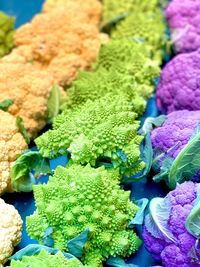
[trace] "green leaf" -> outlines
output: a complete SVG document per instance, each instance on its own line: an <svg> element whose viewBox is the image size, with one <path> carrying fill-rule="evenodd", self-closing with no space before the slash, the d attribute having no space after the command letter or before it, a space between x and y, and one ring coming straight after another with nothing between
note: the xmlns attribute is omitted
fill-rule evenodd
<svg viewBox="0 0 200 267"><path fill-rule="evenodd" d="M127 263L122 259L120 258L116 258L111 256L111 258L110 256L106 263L108 266L117 267L138 267L138 265Z"/></svg>
<svg viewBox="0 0 200 267"><path fill-rule="evenodd" d="M70 253L78 258L80 258L82 255L84 246L86 243L88 239L89 231L89 229L87 229L84 231L78 236L74 238L67 242L67 246L68 250Z"/></svg>
<svg viewBox="0 0 200 267"><path fill-rule="evenodd" d="M29 245L17 252L8 259L13 260L20 261L25 256L32 256L40 253L41 250L45 250L50 254L54 255L58 253L59 251L58 249L52 248L45 246L37 244L31 244ZM68 253L64 253L62 252L65 257L69 259L74 257L74 256Z"/></svg>
<svg viewBox="0 0 200 267"><path fill-rule="evenodd" d="M32 187L35 182L35 178L37 178L42 174L47 174L51 173L51 169L50 168L48 159L44 159L38 151L33 151L27 150L16 160L11 170L11 181L13 189L18 192L28 192L32 191ZM31 172L31 170L36 172L34 176Z"/></svg>
<svg viewBox="0 0 200 267"><path fill-rule="evenodd" d="M181 183L185 181L186 180L190 180L196 173L200 168L200 133L198 130L196 134L180 152L174 161L172 165L171 169L169 173L168 184L171 189L175 188L177 183Z"/></svg>
<svg viewBox="0 0 200 267"><path fill-rule="evenodd" d="M190 212L186 220L185 225L186 228L188 232L196 238L200 239L200 191L200 186L198 186L197 195L197 197L195 201L193 209Z"/></svg>
<svg viewBox="0 0 200 267"><path fill-rule="evenodd" d="M48 114L48 122L51 123L52 123L53 119L58 115L61 102L61 90L59 86L58 85L54 85L52 89L49 97L47 106Z"/></svg>
<svg viewBox="0 0 200 267"><path fill-rule="evenodd" d="M24 138L27 144L31 143L30 142L30 139L28 134L24 126L24 123L22 118L18 116L16 118L16 123L18 127L20 132Z"/></svg>
<svg viewBox="0 0 200 267"><path fill-rule="evenodd" d="M147 207L149 200L147 198L143 198L141 199L140 199L136 201L135 200L135 204L139 207L139 209L136 214L134 218L131 221L128 226L130 227L128 228L132 228L136 225L142 225L144 220L145 211Z"/></svg>
<svg viewBox="0 0 200 267"><path fill-rule="evenodd" d="M139 131L140 134L142 135L146 135L147 133L151 133L151 132L154 127L158 127L162 126L162 125L166 119L167 117L166 115L162 115L155 118L151 117L150 117L146 119L144 123L142 128Z"/></svg>
<svg viewBox="0 0 200 267"><path fill-rule="evenodd" d="M4 111L7 111L10 106L14 103L13 100L9 99L7 99L5 100L0 102L0 109Z"/></svg>

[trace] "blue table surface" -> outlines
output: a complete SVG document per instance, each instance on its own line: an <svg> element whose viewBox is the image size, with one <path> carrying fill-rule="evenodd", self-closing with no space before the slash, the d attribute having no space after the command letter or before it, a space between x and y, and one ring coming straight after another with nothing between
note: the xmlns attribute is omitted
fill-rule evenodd
<svg viewBox="0 0 200 267"><path fill-rule="evenodd" d="M42 6L43 0L0 0L0 9L8 13L8 14L16 16L16 27L18 27L26 22L30 21L33 16L40 11ZM17 246L17 250L22 248L31 243L38 243L34 240L30 239L26 232L25 217L33 213L35 209L34 199L32 193L15 193L13 194L7 194L3 196L7 203L13 204L18 210L23 220L23 232L22 239L21 243ZM133 184L127 188L132 190L132 198L136 200L145 197L149 199L156 196L164 196L167 192L167 188L163 186L153 183L150 177L148 177L147 182L144 180ZM142 246L135 256L130 258L128 262L133 263L141 267L147 267L160 264L153 260L151 256L146 250L144 246ZM153 98L148 101L147 109L144 115L141 119L143 122L146 117L150 116L154 117L158 115L158 112L155 103L155 99ZM59 158L51 161L51 168L55 169L57 165L61 165L65 166L67 162L67 158L63 157ZM47 176L40 179L39 183L48 181L48 177ZM141 234L141 228L138 228L138 233Z"/></svg>

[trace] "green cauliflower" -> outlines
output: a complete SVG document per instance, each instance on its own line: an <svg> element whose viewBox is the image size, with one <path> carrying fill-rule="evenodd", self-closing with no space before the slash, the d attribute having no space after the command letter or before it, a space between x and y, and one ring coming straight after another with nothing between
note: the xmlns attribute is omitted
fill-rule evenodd
<svg viewBox="0 0 200 267"><path fill-rule="evenodd" d="M141 241L134 232L134 231L128 228L128 224L138 211L138 207L130 201L130 191L125 191L120 188L119 174L117 170L107 170L103 167L94 169L89 165L84 166L72 164L66 168L60 166L56 168L54 176L50 178L47 184L43 184L35 185L33 190L37 209L32 216L27 217L27 231L31 238L35 239L40 243L44 243L47 237L52 240L52 245L56 248L71 253L69 245L70 240L80 235L87 230L88 234L83 247L81 261L85 264L94 267L98 267L102 266L102 262L107 260L109 256L118 257L127 257L133 254L141 245ZM46 235L49 231L49 236Z"/></svg>
<svg viewBox="0 0 200 267"><path fill-rule="evenodd" d="M38 254L31 256L24 256L23 255L22 260L11 260L10 267L41 267L39 266L46 267L81 267L83 266L79 260L75 258L71 258L69 259L65 258L63 254L60 252L59 252L55 255L53 255L49 254L46 250L42 249Z"/></svg>
<svg viewBox="0 0 200 267"><path fill-rule="evenodd" d="M165 24L164 17L161 10L158 9L153 11L149 11L144 13L136 11L128 16L123 20L117 24L117 25L111 32L111 37L114 38L131 37L140 42L144 43L149 51L153 55L151 56L161 64L163 56L168 45L168 37L166 33L166 28Z"/></svg>
<svg viewBox="0 0 200 267"><path fill-rule="evenodd" d="M71 158L73 162L81 164L89 163L94 167L105 164L115 168L119 168L122 175L129 176L134 175L144 168L144 164L140 158L140 145L143 137L137 135L137 131L140 125L140 122L136 120L137 114L132 111L133 107L124 95L112 95L112 94L93 101L89 100L84 104L72 110L66 110L56 117L53 124L53 129L46 132L35 140L37 146L44 157L51 158L55 158L60 155L65 154L68 150L71 154Z"/></svg>
<svg viewBox="0 0 200 267"><path fill-rule="evenodd" d="M14 45L14 37L13 39L14 32L14 28L15 18L13 17L7 16L5 13L1 12L0 13L0 57L1 57L9 53L13 47Z"/></svg>
<svg viewBox="0 0 200 267"><path fill-rule="evenodd" d="M125 0L127 1L121 0L103 0L103 25L104 25L112 21L117 21L117 19L125 17L126 15L131 13L135 11L136 8L140 13L147 11L153 11L159 7L160 7L167 1L165 0Z"/></svg>
<svg viewBox="0 0 200 267"><path fill-rule="evenodd" d="M84 103L89 99L94 100L106 95L107 93L118 94L123 94L133 105L133 110L140 115L144 112L146 105L146 101L151 95L154 89L154 78L160 74L160 69L156 61L151 60L149 55L144 45L134 42L132 39L126 38L119 40L112 40L101 47L98 59L94 66L94 72L81 72L76 80L73 82L72 87L68 89L66 98L62 106L62 110L68 108L72 109L78 105Z"/></svg>

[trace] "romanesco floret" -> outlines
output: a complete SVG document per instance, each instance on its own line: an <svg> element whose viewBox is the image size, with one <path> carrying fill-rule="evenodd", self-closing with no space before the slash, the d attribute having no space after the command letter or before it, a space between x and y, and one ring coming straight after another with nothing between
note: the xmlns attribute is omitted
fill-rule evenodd
<svg viewBox="0 0 200 267"><path fill-rule="evenodd" d="M44 249L39 252L41 253L31 256L24 256L23 255L22 260L12 260L9 266L12 267L29 267L27 266L36 267L41 267L39 266L48 267L79 267L83 266L79 260L75 258L71 258L69 259L65 258L63 254L60 252L54 255L49 254L46 250L44 250Z"/></svg>
<svg viewBox="0 0 200 267"><path fill-rule="evenodd" d="M68 242L88 229L89 233L83 248L81 259L83 263L96 267L102 266L102 261L104 261L110 256L114 256L125 257L129 256L137 250L141 242L133 230L128 229L128 223L135 215L138 209L136 205L129 200L130 191L125 191L120 188L118 171L112 169L108 171L103 167L93 169L90 165L84 166L72 164L66 168L59 166L55 171L54 176L50 178L48 183L34 186L34 193L37 209L32 216L27 217L27 230L30 236L43 244L46 240L48 229L52 229L50 236L54 247L63 251L69 251Z"/></svg>
<svg viewBox="0 0 200 267"><path fill-rule="evenodd" d="M125 96L117 94L116 96L112 95L103 97L94 101L89 100L83 105L73 110L67 110L57 116L53 124L53 130L48 131L36 139L36 143L42 155L48 158L53 158L66 153L68 150L71 154L71 158L74 162L84 164L89 163L93 166L104 163L105 161L109 163L114 167L119 167L122 174L129 176L134 174L144 168L144 164L140 159L140 144L144 137L136 135L139 127L139 121L136 121L137 114L132 111L132 106Z"/></svg>
<svg viewBox="0 0 200 267"><path fill-rule="evenodd" d="M7 16L5 13L1 12L0 13L0 57L1 57L9 53L13 47L14 43L13 37L14 31L14 24L15 20L14 17Z"/></svg>
<svg viewBox="0 0 200 267"><path fill-rule="evenodd" d="M163 0L142 0L144 1L138 0L125 0L127 1L121 0L103 0L103 24L105 24L115 19L120 16L124 16L131 13L132 11L133 13L136 8L141 12L148 11L152 11L161 6L164 2Z"/></svg>
<svg viewBox="0 0 200 267"><path fill-rule="evenodd" d="M136 10L136 11L127 17L122 21L112 30L111 35L114 38L131 37L140 42L144 42L147 47L152 54L155 59L160 63L162 62L162 58L164 53L164 49L167 45L168 41L168 38L165 31L166 26L164 20L161 10L156 10L143 13Z"/></svg>

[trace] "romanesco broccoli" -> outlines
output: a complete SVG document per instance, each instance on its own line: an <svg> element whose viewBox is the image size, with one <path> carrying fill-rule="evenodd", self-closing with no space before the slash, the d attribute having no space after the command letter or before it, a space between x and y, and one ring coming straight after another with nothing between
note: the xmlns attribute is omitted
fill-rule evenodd
<svg viewBox="0 0 200 267"><path fill-rule="evenodd" d="M121 17L122 18L128 14L133 13L136 8L139 9L139 12L152 11L153 11L157 8L162 6L166 1L164 0L125 0L127 1L121 0L103 0L103 24L109 23L109 22L114 20L119 17Z"/></svg>
<svg viewBox="0 0 200 267"><path fill-rule="evenodd" d="M9 53L13 47L14 43L13 35L14 33L14 24L15 20L14 17L7 16L5 13L1 12L0 13L0 57L1 57Z"/></svg>
<svg viewBox="0 0 200 267"><path fill-rule="evenodd" d="M30 236L42 243L46 242L46 238L51 239L52 246L63 251L70 251L69 246L69 241L78 236L87 229L89 232L82 253L81 259L84 264L96 267L102 266L102 261L104 261L110 256L118 256L125 257L129 256L137 250L141 242L133 230L128 229L128 223L135 215L138 209L136 205L129 200L130 191L125 191L120 188L118 170L107 170L103 167L93 169L90 165L84 166L72 164L66 168L59 166L55 171L54 176L50 178L48 183L34 186L34 194L37 208L33 215L27 217L27 229ZM46 235L49 231L49 236Z"/></svg>
<svg viewBox="0 0 200 267"><path fill-rule="evenodd" d="M141 13L143 12L136 11L125 18L123 21L119 22L117 26L112 30L111 34L112 38L131 37L140 42L144 43L152 54L154 59L158 60L159 63L161 63L164 52L168 43L168 38L166 32L166 28L162 12L158 8L158 10Z"/></svg>
<svg viewBox="0 0 200 267"><path fill-rule="evenodd" d="M109 98L107 95L94 101L89 100L83 105L73 110L67 110L57 116L53 124L53 129L46 132L35 140L40 151L43 156L49 158L54 158L69 151L74 162L84 164L89 163L93 166L97 166L100 164L108 163L115 168L119 167L122 174L129 176L134 175L144 168L144 164L140 158L140 144L144 137L136 135L139 127L139 121L136 121L137 114L132 111L132 107L129 101L122 95L109 95Z"/></svg>
<svg viewBox="0 0 200 267"><path fill-rule="evenodd" d="M150 59L150 57L144 45L133 41L132 39L126 38L119 40L112 40L101 47L99 56L95 65L94 66L94 72L81 72L78 77L78 79L74 81L72 87L68 89L66 98L62 107L62 109L70 108L72 109L79 104L85 103L89 99L94 100L106 95L108 93L117 94L119 93L127 96L128 100L132 102L134 112L136 112L140 115L144 112L146 105L146 101L151 95L154 89L154 78L159 75L160 69L157 62Z"/></svg>
<svg viewBox="0 0 200 267"><path fill-rule="evenodd" d="M49 254L45 249L41 250L39 254L34 255L30 256L24 256L23 255L22 260L12 260L10 265L8 266L13 267L26 267L30 266L33 267L41 267L39 266L46 267L79 267L83 266L79 260L75 258L71 258L69 259L65 258L63 254L60 252L59 252L55 255L53 255Z"/></svg>

